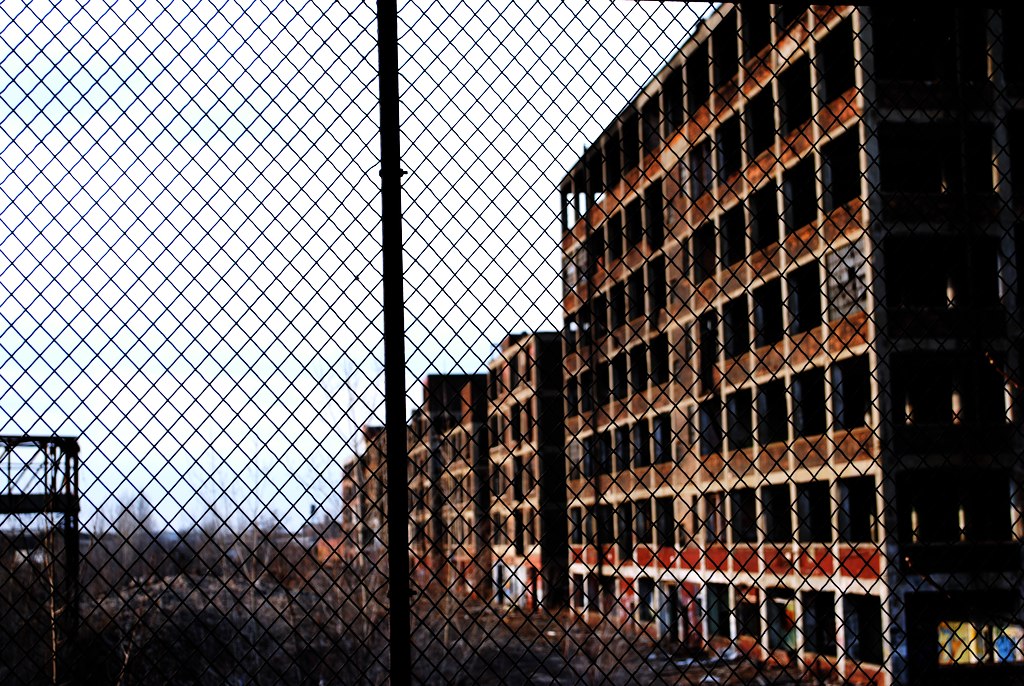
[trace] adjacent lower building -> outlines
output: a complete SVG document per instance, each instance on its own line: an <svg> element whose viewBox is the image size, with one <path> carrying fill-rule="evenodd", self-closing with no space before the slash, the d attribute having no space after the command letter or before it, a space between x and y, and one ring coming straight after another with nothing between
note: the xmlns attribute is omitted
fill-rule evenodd
<svg viewBox="0 0 1024 686"><path fill-rule="evenodd" d="M615 617L640 632L722 651L735 648L775 661L802 660L856 683L1022 683L1024 662L1021 395L1018 237L1023 214L1012 174L1024 158L1024 23L1021 12L965 8L926 14L917 8L786 5L720 5L586 152L562 183L567 502L573 602L582 612Z"/></svg>

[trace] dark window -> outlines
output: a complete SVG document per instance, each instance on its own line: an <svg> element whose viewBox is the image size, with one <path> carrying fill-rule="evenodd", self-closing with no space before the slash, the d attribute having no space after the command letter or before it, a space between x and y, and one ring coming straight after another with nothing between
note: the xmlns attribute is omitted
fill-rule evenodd
<svg viewBox="0 0 1024 686"><path fill-rule="evenodd" d="M610 545L614 540L614 519L612 506L605 504L599 504L596 510L596 536L598 545Z"/></svg>
<svg viewBox="0 0 1024 686"><path fill-rule="evenodd" d="M674 501L672 497L664 497L655 499L655 524L657 532L657 544L662 547L671 547L676 545L675 532L676 526L674 512Z"/></svg>
<svg viewBox="0 0 1024 686"><path fill-rule="evenodd" d="M795 650L795 613L793 592L787 589L778 588L776 589L768 589L766 607L767 646L769 650Z"/></svg>
<svg viewBox="0 0 1024 686"><path fill-rule="evenodd" d="M772 147L774 141L776 128L774 120L774 104L772 92L770 87L766 87L749 100L746 110L747 127L750 137L750 155L752 159L758 157L760 153Z"/></svg>
<svg viewBox="0 0 1024 686"><path fill-rule="evenodd" d="M722 241L722 259L723 267L728 267L744 260L747 254L746 239L746 224L742 204L738 204L720 216L719 222Z"/></svg>
<svg viewBox="0 0 1024 686"><path fill-rule="evenodd" d="M784 203L785 203L784 220L787 234L792 233L814 221L817 216L818 207L814 163L813 157L807 157L792 168L784 172L783 179Z"/></svg>
<svg viewBox="0 0 1024 686"><path fill-rule="evenodd" d="M627 558L631 557L633 549L633 516L631 503L627 502L621 502L617 508L617 515L618 537L617 541L622 557Z"/></svg>
<svg viewBox="0 0 1024 686"><path fill-rule="evenodd" d="M954 83L958 81L969 82L983 81L987 75L984 9L974 7L939 13L921 13L913 8L896 5L881 5L872 9L872 23L874 38L875 69L879 79Z"/></svg>
<svg viewBox="0 0 1024 686"><path fill-rule="evenodd" d="M592 336L596 339L601 337L607 333L606 328L609 314L608 309L608 302L606 298L603 294L596 294L591 302L591 306L593 319Z"/></svg>
<svg viewBox="0 0 1024 686"><path fill-rule="evenodd" d="M523 555L525 551L525 525L522 512L516 511L514 515L514 545L516 553L520 555Z"/></svg>
<svg viewBox="0 0 1024 686"><path fill-rule="evenodd" d="M623 471L630 469L630 443L628 429L627 427L617 427L615 431L614 458L614 467L615 471Z"/></svg>
<svg viewBox="0 0 1024 686"><path fill-rule="evenodd" d="M655 580L645 577L638 578L638 613L640 621L648 621L653 619L655 615L654 599L655 587Z"/></svg>
<svg viewBox="0 0 1024 686"><path fill-rule="evenodd" d="M711 190L713 179L713 173L711 155L711 139L707 139L693 147L689 155L690 165L690 196L692 201L696 201L707 192Z"/></svg>
<svg viewBox="0 0 1024 686"><path fill-rule="evenodd" d="M825 145L822 150L824 165L824 189L825 211L829 212L859 196L861 179L859 156L860 143L857 131L851 130Z"/></svg>
<svg viewBox="0 0 1024 686"><path fill-rule="evenodd" d="M886 192L958 195L964 193L987 194L992 192L992 130L988 125L974 123L961 125L938 123L885 123L879 126L879 165L881 190Z"/></svg>
<svg viewBox="0 0 1024 686"><path fill-rule="evenodd" d="M653 153L658 148L660 141L660 120L659 99L653 96L643 107L642 114L643 136L643 145L645 153Z"/></svg>
<svg viewBox="0 0 1024 686"><path fill-rule="evenodd" d="M653 543L653 531L650 508L650 500L646 499L636 500L635 507L634 522L636 539L637 543L649 544Z"/></svg>
<svg viewBox="0 0 1024 686"><path fill-rule="evenodd" d="M652 431L654 442L654 456L655 462L661 463L670 462L672 458L671 443L672 432L671 429L671 416L668 414L663 414L655 417L652 421Z"/></svg>
<svg viewBox="0 0 1024 686"><path fill-rule="evenodd" d="M851 660L882 665L883 653L882 608L880 599L876 596L850 593L843 596L843 615L846 657Z"/></svg>
<svg viewBox="0 0 1024 686"><path fill-rule="evenodd" d="M793 377L793 407L794 429L795 436L811 436L825 433L825 408L824 369L816 368L801 373Z"/></svg>
<svg viewBox="0 0 1024 686"><path fill-rule="evenodd" d="M594 408L593 375L589 370L583 372L580 376L580 386L581 408L582 412L591 412Z"/></svg>
<svg viewBox="0 0 1024 686"><path fill-rule="evenodd" d="M630 429L630 433L634 466L638 468L647 466L651 464L651 457L649 427L646 421L639 419Z"/></svg>
<svg viewBox="0 0 1024 686"><path fill-rule="evenodd" d="M580 545L584 543L582 516L582 509L573 507L569 509L571 537L570 539L572 544Z"/></svg>
<svg viewBox="0 0 1024 686"><path fill-rule="evenodd" d="M783 135L788 135L811 118L811 77L810 60L806 57L802 57L791 64L779 77L780 107Z"/></svg>
<svg viewBox="0 0 1024 686"><path fill-rule="evenodd" d="M659 335L651 340L650 345L650 384L653 386L664 384L668 381L669 373L669 365L668 342L666 335Z"/></svg>
<svg viewBox="0 0 1024 686"><path fill-rule="evenodd" d="M603 174L603 160L600 150L594 148L588 155L586 161L587 182L588 202L593 203L596 198L605 189Z"/></svg>
<svg viewBox="0 0 1024 686"><path fill-rule="evenodd" d="M698 284L710 277L714 274L717 261L715 239L715 228L713 224L707 224L695 230L692 235L693 275L694 282Z"/></svg>
<svg viewBox="0 0 1024 686"><path fill-rule="evenodd" d="M719 172L719 179L723 183L739 171L742 163L742 142L739 116L733 116L719 126L716 137Z"/></svg>
<svg viewBox="0 0 1024 686"><path fill-rule="evenodd" d="M682 73L681 69L673 69L666 78L662 95L663 107L665 114L667 133L672 132L681 125L684 119L683 106L683 94Z"/></svg>
<svg viewBox="0 0 1024 686"><path fill-rule="evenodd" d="M839 479L839 501L838 534L841 542L871 542L874 538L874 524L876 516L876 488L874 476Z"/></svg>
<svg viewBox="0 0 1024 686"><path fill-rule="evenodd" d="M625 285L620 283L614 286L608 293L609 299L609 312L610 318L609 325L609 329L613 331L624 324L626 320L625 303Z"/></svg>
<svg viewBox="0 0 1024 686"><path fill-rule="evenodd" d="M852 23L850 19L846 19L838 25L819 43L817 53L819 59L821 72L824 78L824 98L827 103L831 102L851 88L855 86L855 58L853 44L853 34Z"/></svg>
<svg viewBox="0 0 1024 686"><path fill-rule="evenodd" d="M792 506L788 482L787 484L765 486L761 490L764 511L765 541L776 543L785 543L791 541L793 532L791 516Z"/></svg>
<svg viewBox="0 0 1024 686"><path fill-rule="evenodd" d="M711 41L714 85L720 86L731 79L737 74L739 66L739 58L738 54L736 12L732 11L723 17L719 24L712 33Z"/></svg>
<svg viewBox="0 0 1024 686"><path fill-rule="evenodd" d="M790 295L789 309L792 319L790 330L793 334L805 332L820 325L822 320L821 301L821 288L818 262L813 261L791 272L789 277Z"/></svg>
<svg viewBox="0 0 1024 686"><path fill-rule="evenodd" d="M752 543L757 541L758 534L755 490L748 488L736 489L730 493L730 503L731 513L730 517L731 537L733 543Z"/></svg>
<svg viewBox="0 0 1024 686"><path fill-rule="evenodd" d="M609 376L609 364L606 362L598 364L595 368L595 382L594 389L597 406L602 406L608 403L610 399Z"/></svg>
<svg viewBox="0 0 1024 686"><path fill-rule="evenodd" d="M622 146L620 137L617 131L609 134L604 145L605 168L605 173L609 188L614 187L621 178L622 170L622 158L621 154Z"/></svg>
<svg viewBox="0 0 1024 686"><path fill-rule="evenodd" d="M612 470L612 459L611 434L608 430L595 436L594 449L595 447L595 462L597 474L609 474Z"/></svg>
<svg viewBox="0 0 1024 686"><path fill-rule="evenodd" d="M662 246L664 238L664 227L662 182L658 180L649 186L645 194L646 224L646 240L650 249L654 250Z"/></svg>
<svg viewBox="0 0 1024 686"><path fill-rule="evenodd" d="M625 212L625 228L627 244L627 250L639 245L643 238L644 229L643 226L642 206L639 198L635 198L626 205Z"/></svg>
<svg viewBox="0 0 1024 686"><path fill-rule="evenodd" d="M665 264L664 258L660 257L647 262L647 288L650 298L650 314L654 316L665 307L667 292L666 287Z"/></svg>
<svg viewBox="0 0 1024 686"><path fill-rule="evenodd" d="M615 357L612 362L612 391L613 397L620 400L628 396L627 354L624 351Z"/></svg>
<svg viewBox="0 0 1024 686"><path fill-rule="evenodd" d="M788 2L777 5L780 22L783 29L787 28L798 19L802 19L810 6L810 3L800 3Z"/></svg>
<svg viewBox="0 0 1024 686"><path fill-rule="evenodd" d="M641 393L648 385L649 379L647 367L646 354L646 346L639 344L629 350L630 360L630 373L632 389L632 393Z"/></svg>
<svg viewBox="0 0 1024 686"><path fill-rule="evenodd" d="M755 347L774 345L782 339L784 331L782 312L781 279L776 279L758 288L753 291L755 340Z"/></svg>
<svg viewBox="0 0 1024 686"><path fill-rule="evenodd" d="M902 472L897 478L896 491L898 495L901 538L911 543L960 543L1003 542L1011 540L1013 515L1011 507L1009 475L1005 471L975 468L971 469L941 469Z"/></svg>
<svg viewBox="0 0 1024 686"><path fill-rule="evenodd" d="M579 412L579 398L577 381L574 377L570 377L567 381L566 386L566 411L569 416L577 416ZM496 436L494 438L496 444L500 437Z"/></svg>
<svg viewBox="0 0 1024 686"><path fill-rule="evenodd" d="M779 212L777 202L777 186L773 180L768 185L752 194L751 199L752 226L751 235L752 249L756 251L763 249L779 241Z"/></svg>
<svg viewBox="0 0 1024 686"><path fill-rule="evenodd" d="M699 343L699 373L703 391L706 391L714 385L714 372L719 350L716 313L712 311L701 317L699 321L700 338Z"/></svg>
<svg viewBox="0 0 1024 686"><path fill-rule="evenodd" d="M738 635L749 636L759 639L761 638L761 621L759 607L757 603L751 602L744 600L739 600L736 605L735 614Z"/></svg>
<svg viewBox="0 0 1024 686"><path fill-rule="evenodd" d="M785 386L783 380L775 380L760 386L758 394L758 442L764 445L787 440L788 436L788 418L786 400Z"/></svg>
<svg viewBox="0 0 1024 686"><path fill-rule="evenodd" d="M722 434L720 401L713 397L700 404L699 411L700 441L699 439L700 454L704 456L720 452L722 448Z"/></svg>
<svg viewBox="0 0 1024 686"><path fill-rule="evenodd" d="M837 362L832 367L832 399L836 427L842 429L850 429L866 425L872 405L870 391L870 378L868 358L862 355Z"/></svg>
<svg viewBox="0 0 1024 686"><path fill-rule="evenodd" d="M738 357L747 352L750 348L749 329L749 317L746 298L744 294L726 303L723 307L723 348L726 359Z"/></svg>
<svg viewBox="0 0 1024 686"><path fill-rule="evenodd" d="M725 503L724 494L720 492L714 492L704 495L704 536L706 545L724 541L725 527Z"/></svg>
<svg viewBox="0 0 1024 686"><path fill-rule="evenodd" d="M771 42L771 17L768 5L751 4L743 6L741 18L744 43L744 59L749 59L758 53Z"/></svg>
<svg viewBox="0 0 1024 686"><path fill-rule="evenodd" d="M803 618L803 628L805 640L805 649L810 652L825 655L835 656L837 651L836 634L836 610L835 595L830 592L806 591L801 596L804 613Z"/></svg>
<svg viewBox="0 0 1024 686"><path fill-rule="evenodd" d="M629 276L627 281L628 293L628 320L630 321L645 315L645 293L644 274L642 269L638 269Z"/></svg>
<svg viewBox="0 0 1024 686"><path fill-rule="evenodd" d="M707 628L710 636L729 636L728 584L707 583L706 587L707 601Z"/></svg>
<svg viewBox="0 0 1024 686"><path fill-rule="evenodd" d="M732 450L743 449L751 447L753 439L752 423L753 405L750 389L741 389L726 397L726 436L728 440L728 448Z"/></svg>
<svg viewBox="0 0 1024 686"><path fill-rule="evenodd" d="M610 216L606 226L606 243L608 250L607 258L609 263L613 260L621 258L623 253L623 242L624 238L623 231L622 216L620 212L615 212Z"/></svg>
<svg viewBox="0 0 1024 686"><path fill-rule="evenodd" d="M804 483L798 483L796 487L797 501L798 539L802 542L832 542L831 505L830 487L828 481L811 481Z"/></svg>
<svg viewBox="0 0 1024 686"><path fill-rule="evenodd" d="M626 172L638 166L639 162L639 116L634 112L623 121L622 133L623 171Z"/></svg>
<svg viewBox="0 0 1024 686"><path fill-rule="evenodd" d="M706 102L710 93L710 80L708 58L708 45L706 41L696 48L687 59L685 64L686 80L687 112L691 117Z"/></svg>

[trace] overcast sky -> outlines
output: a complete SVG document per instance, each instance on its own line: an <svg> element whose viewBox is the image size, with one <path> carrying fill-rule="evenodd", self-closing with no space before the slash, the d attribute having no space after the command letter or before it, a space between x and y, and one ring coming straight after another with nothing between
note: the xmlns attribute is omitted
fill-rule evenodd
<svg viewBox="0 0 1024 686"><path fill-rule="evenodd" d="M163 518L179 524L218 512L304 516L320 506L334 513L341 464L359 447L354 432L359 423L383 420L375 8L372 3L307 2L201 3L4 3L0 20L0 297L2 301L0 408L4 433L53 433L82 436L86 519L144 492ZM410 403L419 400L418 379L431 372L478 371L506 332L558 326L557 182L593 139L683 41L704 5L621 2L511 4L475 1L403 5L400 16L407 313Z"/></svg>

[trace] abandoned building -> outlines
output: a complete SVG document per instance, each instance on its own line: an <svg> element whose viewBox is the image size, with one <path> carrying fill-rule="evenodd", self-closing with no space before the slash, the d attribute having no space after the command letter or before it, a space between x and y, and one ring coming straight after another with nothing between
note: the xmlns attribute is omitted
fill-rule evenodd
<svg viewBox="0 0 1024 686"><path fill-rule="evenodd" d="M490 439L490 490L491 546L494 556L492 579L496 602L530 609L542 603L556 608L566 603L567 589L566 563L568 553L565 508L564 438L562 386L562 341L560 333L547 332L507 336L488 365L488 435Z"/></svg>
<svg viewBox="0 0 1024 686"><path fill-rule="evenodd" d="M1018 282L1022 196L1011 176L1024 157L1024 12L966 8L928 13L916 8L786 5L721 5L592 144L561 184L564 273L566 439L571 597L579 611L615 617L648 633L725 650L730 645L782 661L799 659L836 671L853 683L1021 683L1024 678L1024 629L1021 611L1022 464Z"/></svg>

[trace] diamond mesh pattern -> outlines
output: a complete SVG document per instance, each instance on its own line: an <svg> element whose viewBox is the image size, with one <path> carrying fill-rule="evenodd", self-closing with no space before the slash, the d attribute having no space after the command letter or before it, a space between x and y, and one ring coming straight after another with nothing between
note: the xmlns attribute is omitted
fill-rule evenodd
<svg viewBox="0 0 1024 686"><path fill-rule="evenodd" d="M307 2L4 5L0 34L1 318L0 683L443 684L1016 684L1024 682L1019 247L1023 195L1014 180L1024 154L1024 12L1012 10L739 4L410 0L398 6L398 94L378 70L378 5ZM404 286L404 360L385 359L385 283ZM385 243L389 190L388 143L401 146L401 246ZM405 396L385 391L385 369L405 376ZM398 99L399 131L377 108ZM404 272L385 271L393 248L402 248ZM385 413L384 399L405 401L406 414Z"/></svg>

